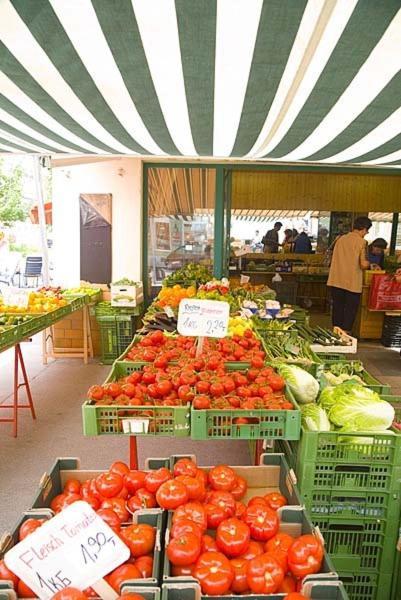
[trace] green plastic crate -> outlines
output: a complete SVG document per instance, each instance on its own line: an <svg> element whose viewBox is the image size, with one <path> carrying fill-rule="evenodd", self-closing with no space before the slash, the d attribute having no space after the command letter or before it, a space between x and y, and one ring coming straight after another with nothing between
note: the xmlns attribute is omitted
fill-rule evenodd
<svg viewBox="0 0 401 600"><path fill-rule="evenodd" d="M190 406L139 406L117 405L94 405L87 401L82 406L83 427L84 435L90 436L119 434L123 435L188 437L190 433ZM129 361L115 362L105 384L117 380L135 371L141 370L146 363L137 363Z"/></svg>
<svg viewBox="0 0 401 600"><path fill-rule="evenodd" d="M191 407L191 437L196 440L219 439L277 439L298 440L300 435L301 414L299 408L289 390L287 388L286 393L287 397L295 407L293 410L269 410L265 409L243 410L239 409L227 410L212 409L198 410ZM245 418L252 421L245 424L236 422L240 418Z"/></svg>
<svg viewBox="0 0 401 600"><path fill-rule="evenodd" d="M388 523L383 519L361 519L356 522L354 518L349 519L341 518L313 517L314 525L318 527L324 538L326 550L334 564L336 571L342 571L346 570L356 573L375 570L392 575L395 558L395 549L398 532L397 521L395 528L393 523Z"/></svg>
<svg viewBox="0 0 401 600"><path fill-rule="evenodd" d="M313 489L309 493L303 494L303 500L313 520L316 518L340 518L351 519L355 524L363 523L366 518L370 519L385 520L391 522L398 521L398 517L400 513L400 502L401 494L395 488L393 492L380 492L361 490L351 490Z"/></svg>
<svg viewBox="0 0 401 600"><path fill-rule="evenodd" d="M313 525L304 507L298 506L284 506L280 511L280 532L287 533L296 537L301 535L318 533ZM316 578L320 576L324 579L326 575L329 579L337 579L337 575L330 557L326 551L325 552L320 573L316 574ZM163 576L164 583L172 583L175 581L196 581L189 576L182 577L172 577L170 569L170 563L166 553L164 553ZM170 536L170 530L172 522L172 513L169 512L166 531L165 546L167 546Z"/></svg>
<svg viewBox="0 0 401 600"><path fill-rule="evenodd" d="M358 573L348 571L339 571L339 577L343 584L350 600L389 600L391 595L392 575L384 574L374 571L370 572Z"/></svg>
<svg viewBox="0 0 401 600"><path fill-rule="evenodd" d="M350 600L341 581L333 580L317 580L315 581L306 581L303 586L302 591L310 600ZM210 599L211 596L201 595L198 585L195 582L183 581L179 583L168 583L163 585L161 599L164 600L189 600ZM287 594L281 593L267 595L251 594L232 595L228 594L224 595L213 596L214 600L238 600L238 598L245 600L285 600Z"/></svg>
<svg viewBox="0 0 401 600"><path fill-rule="evenodd" d="M100 332L102 364L112 364L126 349L131 344L136 327L136 317L132 315L128 315L112 316L114 315L100 316L97 315L96 318L99 324Z"/></svg>
<svg viewBox="0 0 401 600"><path fill-rule="evenodd" d="M382 383L367 371L364 369L361 373L357 373L363 380L366 385L371 389L375 391L381 395L388 395L391 393L391 389L390 385ZM323 368L329 370L331 365L341 362L345 362L348 364L358 363L358 364L362 365L361 361L348 361L328 360L324 362Z"/></svg>

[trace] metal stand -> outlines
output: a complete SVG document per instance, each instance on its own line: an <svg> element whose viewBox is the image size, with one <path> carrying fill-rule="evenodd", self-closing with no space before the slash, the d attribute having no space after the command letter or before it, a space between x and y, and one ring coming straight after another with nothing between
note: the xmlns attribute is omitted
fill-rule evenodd
<svg viewBox="0 0 401 600"><path fill-rule="evenodd" d="M138 462L137 441L136 436L130 436L129 441L129 457L130 469L134 470L138 469Z"/></svg>
<svg viewBox="0 0 401 600"><path fill-rule="evenodd" d="M18 424L18 410L29 408L33 419L36 419L31 392L20 345L19 343L14 346L14 379L13 404L1 404L0 408L9 409L13 409L13 418L8 418L0 419L0 422L13 422L13 436L17 438ZM19 404L19 390L21 387L25 387L28 400L28 404ZM23 381L19 383L19 367L21 367Z"/></svg>

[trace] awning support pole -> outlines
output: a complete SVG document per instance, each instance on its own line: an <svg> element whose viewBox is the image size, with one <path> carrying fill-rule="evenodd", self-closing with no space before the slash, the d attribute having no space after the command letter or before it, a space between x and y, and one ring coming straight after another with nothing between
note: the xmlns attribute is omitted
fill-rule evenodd
<svg viewBox="0 0 401 600"><path fill-rule="evenodd" d="M42 270L43 286L49 286L49 267L48 252L45 215L44 201L41 169L42 157L38 156L33 156L33 167L37 201L38 213L38 218L40 233L42 250L43 264Z"/></svg>

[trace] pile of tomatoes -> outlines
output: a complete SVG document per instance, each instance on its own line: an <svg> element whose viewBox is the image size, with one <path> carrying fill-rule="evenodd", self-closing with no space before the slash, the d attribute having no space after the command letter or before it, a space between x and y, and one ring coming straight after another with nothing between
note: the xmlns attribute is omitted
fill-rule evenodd
<svg viewBox="0 0 401 600"><path fill-rule="evenodd" d="M97 405L136 406L184 406L191 403L195 409L238 409L251 410L255 409L290 410L294 408L284 395L285 380L271 368L253 360L254 366L244 371L228 371L222 361L213 370L203 358L187 359L176 364L160 363L160 359L151 365L145 365L142 369L116 381L100 385L91 386L87 394L90 401Z"/></svg>
<svg viewBox="0 0 401 600"><path fill-rule="evenodd" d="M139 362L147 362L166 366L170 361L181 361L195 358L197 349L197 338L191 337L167 335L159 330L150 333L143 337L141 341L130 349L124 360ZM215 370L221 362L245 362L250 363L256 360L257 364L262 365L265 358L265 353L262 347L261 341L257 338L252 330L247 329L242 336L237 335L220 339L210 338L205 339L201 356L206 363L208 369Z"/></svg>
<svg viewBox="0 0 401 600"><path fill-rule="evenodd" d="M152 577L156 532L154 527L144 523L132 523L132 514L139 509L160 507L171 512L166 553L171 565L171 576L190 575L199 581L204 594L219 595L227 593L250 593L267 594L277 592L295 592L300 586L304 576L319 571L323 555L323 548L319 540L310 534L295 539L279 530L280 523L277 510L288 502L280 492L274 492L243 502L247 492L247 481L227 465L218 465L206 473L190 458L182 458L175 463L173 471L165 467L152 471L131 470L123 462L115 462L108 471L82 483L75 479L66 481L63 491L52 500L50 507L56 514L78 500L86 500L131 550L130 559L105 577L108 582L118 594L123 582ZM35 594L0 560L0 580L11 580L20 598L32 598ZM43 524L43 519L27 518L19 529L19 541L23 540ZM56 600L82 600L82 595L74 596L63 595ZM97 595L91 587L82 592L87 599Z"/></svg>
<svg viewBox="0 0 401 600"><path fill-rule="evenodd" d="M279 532L280 522L277 510L287 503L286 498L277 492L251 498L246 504L242 502L247 492L247 482L230 467L222 465L212 468L207 475L198 469L195 463L188 459L180 459L174 469L181 474L173 480L168 480L161 485L156 494L160 506L172 511L166 554L171 566L171 576L191 576L199 581L203 594L214 595L255 593L264 594L296 592L301 587L303 578L307 575L319 572L324 552L321 542L314 535L303 535L297 538ZM192 484L194 480L201 481L201 486ZM186 480L191 482L191 486L187 487Z"/></svg>

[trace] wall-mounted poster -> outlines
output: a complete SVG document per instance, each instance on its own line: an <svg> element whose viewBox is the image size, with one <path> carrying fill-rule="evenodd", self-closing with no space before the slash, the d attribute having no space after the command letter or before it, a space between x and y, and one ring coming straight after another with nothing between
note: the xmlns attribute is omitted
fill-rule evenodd
<svg viewBox="0 0 401 600"><path fill-rule="evenodd" d="M171 251L170 234L170 223L165 221L161 222L160 221L155 223L156 241L156 250L167 251Z"/></svg>

